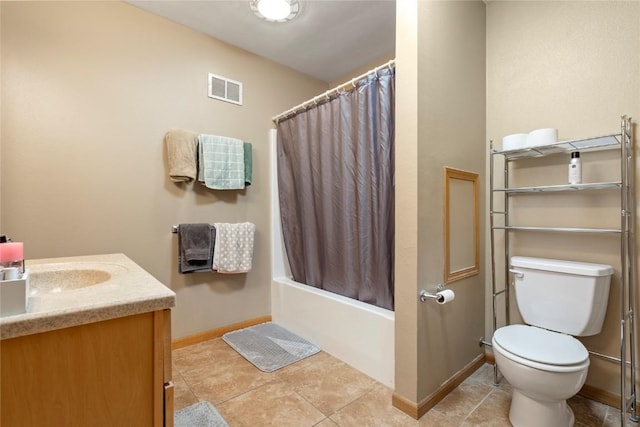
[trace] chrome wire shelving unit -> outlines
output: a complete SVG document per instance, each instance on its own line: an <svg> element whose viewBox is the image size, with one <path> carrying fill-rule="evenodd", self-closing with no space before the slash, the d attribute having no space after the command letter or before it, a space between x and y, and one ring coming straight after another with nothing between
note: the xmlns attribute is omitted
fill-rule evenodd
<svg viewBox="0 0 640 427"><path fill-rule="evenodd" d="M634 174L635 168L631 118L622 116L620 133L576 140L562 141L553 144L506 151L495 150L491 142L490 163L490 197L489 201L492 297L493 301L493 332L498 328L499 299L503 299L504 319L506 325L510 324L509 283L510 234L518 232L602 234L618 235L620 240L620 348L619 357L589 351L590 355L618 363L620 367L620 392L621 426L625 425L627 413L633 422L639 421L636 406L636 353L634 319L635 283L635 242L634 209L635 205ZM510 198L522 194L542 194L555 192L596 191L603 190L618 191L620 195L620 228L543 227L514 225L510 222ZM510 165L519 160L569 153L573 151L593 152L616 149L620 153L619 181L574 184L509 187ZM496 162L498 156L502 158L502 188L496 188ZM503 271L496 271L496 260L502 254ZM503 241L498 255L496 234L501 234ZM500 378L498 368L494 364L494 383L498 383ZM498 273L503 277L503 288L498 290ZM501 197L500 210L495 209L496 197Z"/></svg>

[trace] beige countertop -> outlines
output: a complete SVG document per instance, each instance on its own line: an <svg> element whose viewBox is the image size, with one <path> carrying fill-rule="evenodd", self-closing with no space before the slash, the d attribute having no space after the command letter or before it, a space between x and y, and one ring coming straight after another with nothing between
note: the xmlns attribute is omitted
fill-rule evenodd
<svg viewBox="0 0 640 427"><path fill-rule="evenodd" d="M123 254L108 254L85 256L29 260L24 263L29 272L31 285L31 294L28 301L26 313L0 318L0 339L6 339L143 313L175 307L175 293L168 288ZM107 280L91 286L68 288L63 283L60 287L42 284L38 285L38 275L45 271L51 277L59 271L69 277L69 270L77 269L80 276L83 271L92 270L104 271Z"/></svg>

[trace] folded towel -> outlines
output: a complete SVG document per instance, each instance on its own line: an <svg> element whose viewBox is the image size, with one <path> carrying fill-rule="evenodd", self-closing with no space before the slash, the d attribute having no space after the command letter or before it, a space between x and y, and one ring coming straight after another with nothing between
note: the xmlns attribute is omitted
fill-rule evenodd
<svg viewBox="0 0 640 427"><path fill-rule="evenodd" d="M234 224L224 223L214 223L216 229L215 246L213 261L213 269L221 273L246 273L251 269L253 252L255 229L255 224L247 222Z"/></svg>
<svg viewBox="0 0 640 427"><path fill-rule="evenodd" d="M251 185L252 181L252 144L247 142L243 142L244 156L244 176L245 186Z"/></svg>
<svg viewBox="0 0 640 427"><path fill-rule="evenodd" d="M170 179L175 182L191 182L196 178L197 170L197 142L198 134L189 131L177 129L172 129L166 133L164 139L166 145Z"/></svg>
<svg viewBox="0 0 640 427"><path fill-rule="evenodd" d="M179 248L179 273L185 273L204 271L211 271L212 269L214 247L216 230L209 224L198 223L194 224L180 224L178 228Z"/></svg>
<svg viewBox="0 0 640 427"><path fill-rule="evenodd" d="M219 190L240 189L244 189L244 177L245 173L243 141L233 138L211 135L198 135L198 142L199 164L198 180L204 183L206 187Z"/></svg>

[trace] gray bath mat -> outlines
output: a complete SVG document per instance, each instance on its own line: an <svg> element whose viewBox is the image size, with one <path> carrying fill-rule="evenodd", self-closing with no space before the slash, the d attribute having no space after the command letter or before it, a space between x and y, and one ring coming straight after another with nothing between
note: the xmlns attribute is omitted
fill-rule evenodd
<svg viewBox="0 0 640 427"><path fill-rule="evenodd" d="M182 409L175 412L174 417L174 427L230 427L210 402L202 401Z"/></svg>
<svg viewBox="0 0 640 427"><path fill-rule="evenodd" d="M250 362L263 372L271 372L296 362L319 352L320 348L276 324L268 322L247 328L230 332L223 335L223 340Z"/></svg>

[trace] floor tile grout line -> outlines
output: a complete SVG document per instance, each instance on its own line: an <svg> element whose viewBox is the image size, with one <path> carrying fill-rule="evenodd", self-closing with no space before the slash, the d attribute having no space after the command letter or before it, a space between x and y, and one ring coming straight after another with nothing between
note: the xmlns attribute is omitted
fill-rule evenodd
<svg viewBox="0 0 640 427"><path fill-rule="evenodd" d="M259 388L272 384L277 381L281 381L277 378L274 378L274 379L243 391L233 396L215 403L215 405L226 403L232 400L240 397L248 393L256 390Z"/></svg>
<svg viewBox="0 0 640 427"><path fill-rule="evenodd" d="M285 380L282 381L291 389L291 391L294 393L302 399L302 400L310 405L325 417L323 420L329 418L333 413L331 415L327 415L319 408L315 405L308 399L302 394L298 391L294 385L290 383ZM318 422L322 422L322 420Z"/></svg>
<svg viewBox="0 0 640 427"><path fill-rule="evenodd" d="M486 401L494 390L490 389L485 396L481 399L479 403L470 410L468 414L464 417L463 418L459 424L460 425L464 424L465 421Z"/></svg>
<svg viewBox="0 0 640 427"><path fill-rule="evenodd" d="M361 399L366 395L373 391L373 389L376 385L375 381L370 387L365 390L362 394L353 400L352 400L335 410L332 414L327 416L328 417L332 417L330 416L334 415L343 409Z"/></svg>
<svg viewBox="0 0 640 427"><path fill-rule="evenodd" d="M193 397L200 401L198 397L191 388L191 387L182 375L182 374L178 369L178 374L185 385ZM175 379L173 378L175 375L174 376L172 372L172 379L174 387L174 392L175 390ZM175 401L175 394L174 396L174 403Z"/></svg>
<svg viewBox="0 0 640 427"><path fill-rule="evenodd" d="M178 372L181 378L183 383L186 385L189 390L191 394L199 400L199 399L192 387L186 380L182 374L182 372L180 371Z"/></svg>

